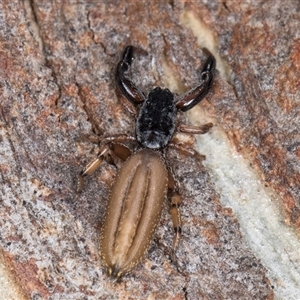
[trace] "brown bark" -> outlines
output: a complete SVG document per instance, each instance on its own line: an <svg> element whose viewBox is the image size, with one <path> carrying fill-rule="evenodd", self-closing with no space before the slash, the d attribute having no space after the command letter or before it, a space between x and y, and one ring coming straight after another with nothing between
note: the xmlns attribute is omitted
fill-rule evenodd
<svg viewBox="0 0 300 300"><path fill-rule="evenodd" d="M300 223L299 166L300 149L299 124L299 96L300 43L296 33L299 32L299 3L290 1L284 4L271 2L252 4L212 1L207 5L198 2L127 2L123 1L103 2L32 1L28 2L3 0L0 5L0 68L1 100L0 108L1 134L0 173L2 178L0 220L1 231L0 244L6 263L12 268L25 293L32 299L147 299L226 299L273 299L273 292L264 268L243 242L237 220L230 209L222 207L206 169L192 157L178 156L175 151L170 151L170 163L180 184L182 196L183 235L177 254L177 264L172 263L169 258L173 234L168 211L165 209L154 241L146 258L127 276L119 283L112 283L106 276L98 254L98 235L106 202L116 169L104 163L96 174L86 181L84 192L79 196L75 193L77 175L81 168L96 155L97 146L83 138L93 133L106 136L121 133L134 133L134 120L122 107L115 92L114 75L116 64L124 47L130 43L143 48L149 53L134 61L132 76L137 85L148 91L156 85L164 86L166 65L180 83L176 92L186 91L197 84L197 73L205 56L192 33L180 21L183 13L190 12L208 28L219 41L219 52L233 72L232 82L228 83L217 74L213 90L201 105L225 130L233 143L257 170L263 182L279 195L288 221L298 228Z"/></svg>

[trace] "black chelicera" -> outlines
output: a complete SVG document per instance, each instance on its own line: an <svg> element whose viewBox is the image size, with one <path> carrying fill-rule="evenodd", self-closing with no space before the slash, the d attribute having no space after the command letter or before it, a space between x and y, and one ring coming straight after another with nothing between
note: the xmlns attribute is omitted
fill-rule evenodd
<svg viewBox="0 0 300 300"><path fill-rule="evenodd" d="M116 79L117 84L120 90L127 99L134 105L140 105L136 123L136 139L143 147L151 149L162 149L169 143L175 131L177 110L184 112L192 108L202 100L207 94L212 86L214 69L216 64L215 59L211 53L206 48L204 51L209 56L200 74L200 85L193 89L176 102L173 95L168 89L164 89L157 87L150 91L147 97L135 86L133 82L124 75L129 69L133 60L134 46L127 46L124 52L122 59L117 66ZM178 128L179 131L189 133L205 133L213 125L209 123L197 129L193 127L182 126Z"/></svg>

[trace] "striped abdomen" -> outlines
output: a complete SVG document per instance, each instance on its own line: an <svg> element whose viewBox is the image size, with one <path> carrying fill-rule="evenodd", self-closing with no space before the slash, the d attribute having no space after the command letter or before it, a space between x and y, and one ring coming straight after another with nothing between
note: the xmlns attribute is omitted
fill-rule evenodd
<svg viewBox="0 0 300 300"><path fill-rule="evenodd" d="M144 149L129 157L125 162L119 171L110 196L101 234L100 246L101 256L103 261L108 269L108 273L114 277L119 277L133 268L140 260L146 252L151 241L157 224L158 224L167 190L168 180L168 173L164 162L160 155L154 151Z"/></svg>

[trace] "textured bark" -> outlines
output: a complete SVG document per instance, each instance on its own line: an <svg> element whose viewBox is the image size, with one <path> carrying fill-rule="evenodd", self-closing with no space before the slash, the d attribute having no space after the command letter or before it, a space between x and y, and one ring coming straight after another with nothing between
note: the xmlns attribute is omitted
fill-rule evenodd
<svg viewBox="0 0 300 300"><path fill-rule="evenodd" d="M263 182L278 194L288 222L298 228L300 224L299 162L300 154L299 118L300 76L299 3L295 1L240 4L229 2L210 1L208 5L198 2L159 1L147 2L96 2L37 1L27 2L2 0L0 6L0 103L1 137L0 170L2 181L0 192L0 244L5 262L13 271L25 294L32 299L273 299L273 291L266 274L266 270L243 241L236 218L230 209L222 207L212 181L199 160L170 151L169 162L180 184L182 199L183 236L177 254L177 263L171 263L170 256L173 232L166 204L155 239L146 258L119 283L113 283L107 278L99 258L99 232L109 190L117 171L113 166L103 163L95 175L87 180L82 195L75 194L78 171L97 154L97 146L84 138L94 133L106 136L122 133L133 133L135 120L122 108L115 90L114 75L116 64L124 47L130 43L143 48L149 53L133 63L132 78L146 92L156 85L164 86L168 81L166 69L172 73L177 82L174 92L184 92L197 85L199 70L206 57L192 32L183 25L182 18L189 12L206 27L219 42L219 52L234 74L228 82L217 73L213 90L200 106L225 130L238 151L244 155L257 170Z"/></svg>

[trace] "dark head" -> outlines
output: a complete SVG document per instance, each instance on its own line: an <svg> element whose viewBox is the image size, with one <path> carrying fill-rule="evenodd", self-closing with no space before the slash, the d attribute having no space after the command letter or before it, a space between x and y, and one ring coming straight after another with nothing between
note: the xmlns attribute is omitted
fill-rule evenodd
<svg viewBox="0 0 300 300"><path fill-rule="evenodd" d="M176 109L174 102L174 97L172 93L167 89L162 89L159 87L155 87L149 94L147 98L143 103L140 110L137 120L136 129L136 133L137 139L141 145L147 148L154 149L161 149L165 147L168 143L172 137L175 129Z"/></svg>

